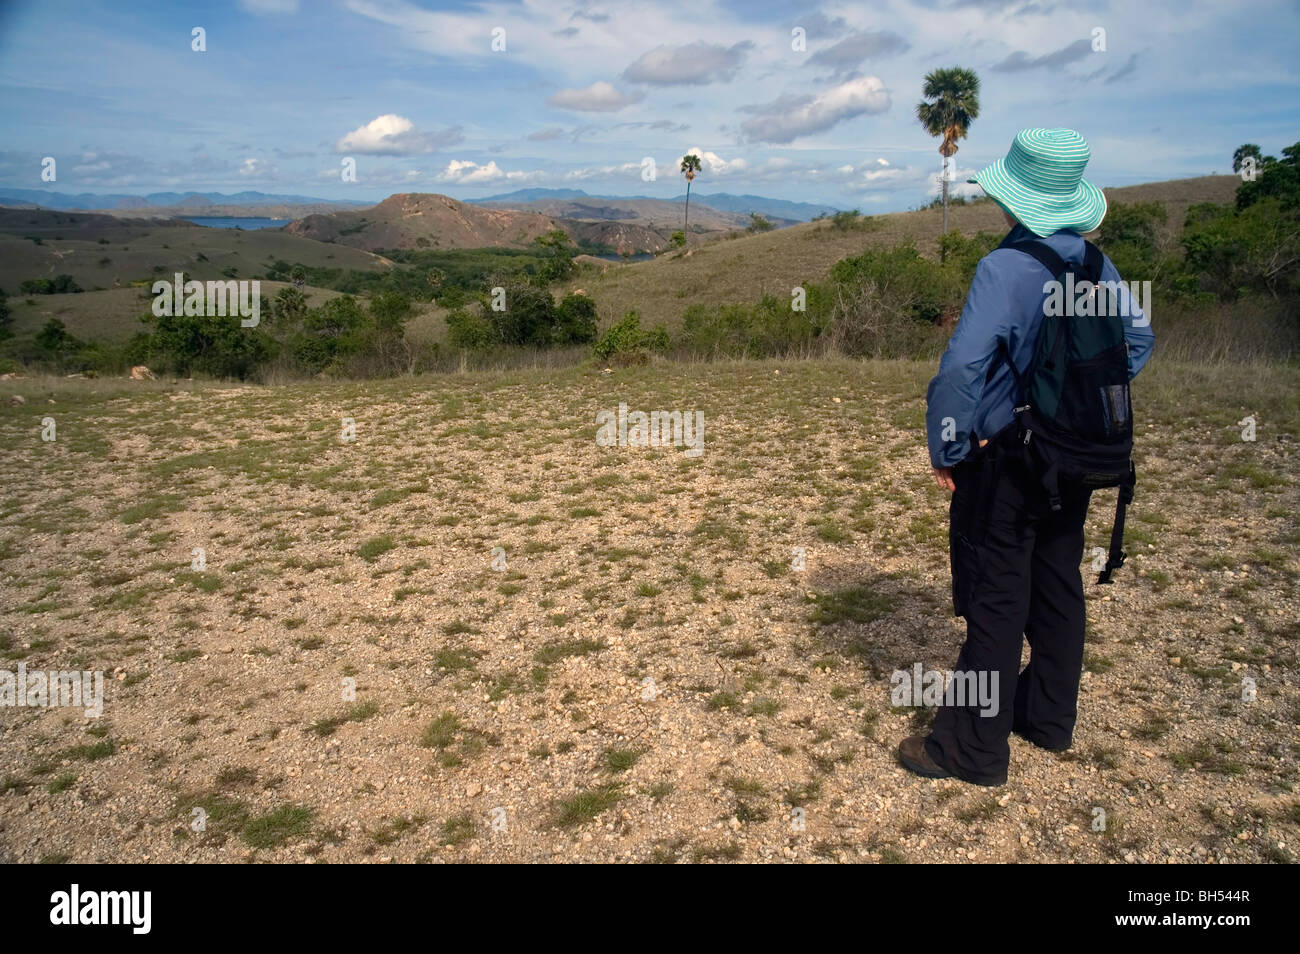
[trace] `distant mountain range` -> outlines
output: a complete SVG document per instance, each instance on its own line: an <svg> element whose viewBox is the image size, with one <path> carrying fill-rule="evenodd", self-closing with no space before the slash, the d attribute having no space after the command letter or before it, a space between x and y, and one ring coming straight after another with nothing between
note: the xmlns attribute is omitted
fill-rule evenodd
<svg viewBox="0 0 1300 954"><path fill-rule="evenodd" d="M0 188L0 205L28 209L38 206L54 213L99 213L119 220L152 218L177 220L210 217L261 217L283 221L289 234L373 251L395 248L469 248L493 246L525 247L544 232L560 227L579 245L630 254L659 251L669 247L673 233L682 227L685 194L670 198L587 195L583 190L532 188L465 202L441 195L425 193L396 194L378 203L333 200L250 191L233 194L194 192L159 192L142 196L122 194L65 194L52 191ZM692 244L749 227L751 213L762 215L776 228L791 226L835 210L829 206L748 195L692 194L689 239Z"/></svg>
<svg viewBox="0 0 1300 954"><path fill-rule="evenodd" d="M820 215L828 215L840 210L834 206L770 198L748 194L738 195L726 193L692 193L692 206L696 203L718 211L736 214L746 217L752 212L769 218L800 222L809 221ZM572 200L626 202L647 200L659 202L684 203L685 192L669 199L640 195L628 196L590 195L582 190L564 189L530 188L466 201L473 204L488 204L500 207L526 207L533 203Z"/></svg>
<svg viewBox="0 0 1300 954"><path fill-rule="evenodd" d="M217 215L232 216L255 214L274 218L297 219L312 213L373 207L378 203L249 191L232 194L213 192L158 192L145 195L80 193L72 194L43 190L0 187L0 206L20 207L33 206L62 211L103 211L120 215L145 211L155 214L179 216ZM558 217L634 221L666 228L675 214L670 208L684 203L685 193L672 197L591 195L580 189L529 188L465 201L469 204L536 212ZM709 229L745 226L751 211L781 225L802 222L838 211L833 206L756 196L724 193L692 193L692 207L701 209L698 224ZM710 220L706 209L719 213Z"/></svg>
<svg viewBox="0 0 1300 954"><path fill-rule="evenodd" d="M149 209L200 209L237 206L253 208L281 206L322 206L369 207L373 202L325 199L295 195L280 195L249 191L233 194L190 192L162 192L145 195L84 193L73 195L51 191L0 187L0 204L9 206L36 205L49 209L72 211L87 210L103 211Z"/></svg>

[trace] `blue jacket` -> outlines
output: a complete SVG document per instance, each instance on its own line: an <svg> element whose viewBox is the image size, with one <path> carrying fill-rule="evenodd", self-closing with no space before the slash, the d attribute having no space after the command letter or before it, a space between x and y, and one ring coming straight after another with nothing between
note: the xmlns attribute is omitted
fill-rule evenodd
<svg viewBox="0 0 1300 954"><path fill-rule="evenodd" d="M985 384L990 364L1001 355L1000 341L1004 343L1022 375L1032 359L1045 298L1044 283L1056 278L1032 256L1006 248L1009 244L1039 238L1018 223L998 247L979 262L963 311L927 393L927 440L932 467L952 467L970 452L972 431L979 440L991 437L1014 420L1014 378L1006 362L1000 359L991 379ZM1119 298L1129 349L1129 378L1134 378L1149 359L1154 340L1153 329L1125 288L1120 288ZM1085 249L1084 239L1073 231L1063 230L1042 239L1067 262L1082 263ZM1120 282L1120 276L1108 258L1104 260L1102 280ZM948 440L943 439L945 417L956 422Z"/></svg>

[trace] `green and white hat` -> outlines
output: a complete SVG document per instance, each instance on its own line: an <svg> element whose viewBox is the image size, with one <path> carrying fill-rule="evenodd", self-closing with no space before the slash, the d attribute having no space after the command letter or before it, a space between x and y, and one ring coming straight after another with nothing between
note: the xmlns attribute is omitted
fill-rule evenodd
<svg viewBox="0 0 1300 954"><path fill-rule="evenodd" d="M1081 177L1090 156L1090 149L1081 135L1072 129L1024 129L1017 134L1006 157L995 162L967 181L981 186L985 192L1007 208L1020 222L1037 235L1047 236L1063 228L1082 234L1094 230L1101 224L1108 208L1101 190Z"/></svg>

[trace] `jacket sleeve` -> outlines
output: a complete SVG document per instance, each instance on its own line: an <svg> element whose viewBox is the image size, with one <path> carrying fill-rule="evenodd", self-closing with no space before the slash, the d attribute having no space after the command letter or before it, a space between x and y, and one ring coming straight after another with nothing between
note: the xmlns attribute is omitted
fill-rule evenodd
<svg viewBox="0 0 1300 954"><path fill-rule="evenodd" d="M980 260L963 311L934 377L928 386L926 420L928 449L933 467L952 467L968 454L974 421L990 364L999 353L999 342L1006 339L1008 318L1012 313L1009 282L995 252Z"/></svg>
<svg viewBox="0 0 1300 954"><path fill-rule="evenodd" d="M1149 283L1144 283L1138 287L1147 291L1135 299L1114 266L1107 257L1104 262L1102 276L1104 281L1117 283L1109 287L1114 288L1119 311L1123 321L1125 338L1128 344L1128 364L1129 380L1135 378L1149 360L1154 344L1154 333L1151 326ZM1143 304L1148 307L1144 311Z"/></svg>

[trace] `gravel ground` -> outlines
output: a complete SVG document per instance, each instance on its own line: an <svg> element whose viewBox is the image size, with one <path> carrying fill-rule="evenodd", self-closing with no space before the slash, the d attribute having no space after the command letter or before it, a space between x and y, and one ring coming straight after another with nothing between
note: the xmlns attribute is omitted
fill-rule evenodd
<svg viewBox="0 0 1300 954"><path fill-rule="evenodd" d="M933 710L890 707L892 671L952 666L964 629L950 613L945 495L931 484L921 430L929 364L813 361L497 373L383 382L234 388L170 382L1 381L0 669L104 670L103 717L68 708L0 707L0 859L17 862L465 861L1290 862L1297 848L1297 595L1296 444L1300 371L1155 367L1137 382L1139 489L1130 519L1129 560L1113 587L1088 586L1088 645L1074 748L1051 754L1013 738L1009 783L995 789L914 778L896 764L897 741L927 725ZM623 401L632 409L702 411L705 450L597 445L595 415ZM1088 523L1088 547L1106 545L1114 497L1099 492ZM1235 421L1256 413L1258 439L1244 442ZM54 418L55 440L41 440L43 418Z"/></svg>

